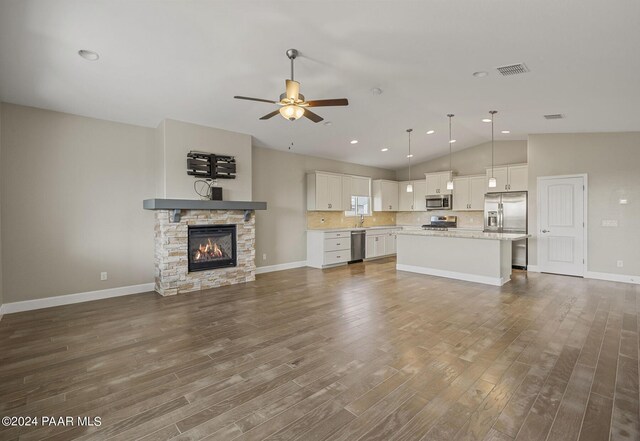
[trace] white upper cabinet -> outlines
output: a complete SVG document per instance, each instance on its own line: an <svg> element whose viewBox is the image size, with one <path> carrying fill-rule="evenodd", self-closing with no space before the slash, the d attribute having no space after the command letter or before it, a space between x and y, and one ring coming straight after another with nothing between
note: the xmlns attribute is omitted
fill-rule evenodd
<svg viewBox="0 0 640 441"><path fill-rule="evenodd" d="M513 165L494 167L493 171L493 175L496 179L497 184L496 187L489 187L488 183L492 173L491 168L487 168L486 175L486 188L487 192L499 192L522 191L526 191L528 188L528 164L519 164L517 165Z"/></svg>
<svg viewBox="0 0 640 441"><path fill-rule="evenodd" d="M400 181L398 187L398 211L413 211L414 201L414 194L406 192L406 186L411 183L412 185L414 181Z"/></svg>
<svg viewBox="0 0 640 441"><path fill-rule="evenodd" d="M486 184L487 192L502 192L507 191L508 185L508 167L493 167L493 173L491 168L488 168L486 174ZM496 187L489 187L489 180L492 176L492 172L495 178L497 183Z"/></svg>
<svg viewBox="0 0 640 441"><path fill-rule="evenodd" d="M398 194L399 196L399 204L398 211L426 211L426 180L416 180L414 181L405 181L399 182ZM413 188L413 192L407 192L406 188L408 184L412 184Z"/></svg>
<svg viewBox="0 0 640 441"><path fill-rule="evenodd" d="M352 204L351 205L352 185L352 181L350 176L342 176L342 206L345 211L350 209Z"/></svg>
<svg viewBox="0 0 640 441"><path fill-rule="evenodd" d="M373 180L373 211L399 211L399 183L394 181L380 180Z"/></svg>
<svg viewBox="0 0 640 441"><path fill-rule="evenodd" d="M426 211L426 197L427 193L426 188L426 180L420 180L418 181L413 181L413 195L414 199L412 211Z"/></svg>
<svg viewBox="0 0 640 441"><path fill-rule="evenodd" d="M366 177L350 176L345 176L345 178L349 178L351 183L351 196L355 196L370 197L370 187L371 179Z"/></svg>
<svg viewBox="0 0 640 441"><path fill-rule="evenodd" d="M341 175L317 172L307 174L307 210L314 211L343 211L343 180Z"/></svg>
<svg viewBox="0 0 640 441"><path fill-rule="evenodd" d="M467 176L454 178L453 201L453 211L476 211L484 209L485 180L485 176L481 175L477 176Z"/></svg>
<svg viewBox="0 0 640 441"><path fill-rule="evenodd" d="M508 187L508 191L527 191L528 187L528 165L520 165L508 167L508 181L509 179Z"/></svg>
<svg viewBox="0 0 640 441"><path fill-rule="evenodd" d="M469 203L470 196L469 179L468 177L458 177L454 179L453 200L453 211L464 211L469 210L470 201Z"/></svg>
<svg viewBox="0 0 640 441"><path fill-rule="evenodd" d="M446 189L446 183L451 179L452 175L452 171L444 171L446 172L428 173L425 174L426 180L426 195L432 196L435 195L447 195L452 193L452 191Z"/></svg>
<svg viewBox="0 0 640 441"><path fill-rule="evenodd" d="M371 179L367 177L345 175L327 172L316 171L307 175L307 210L312 211L348 211L351 207L351 196L357 196L371 197Z"/></svg>
<svg viewBox="0 0 640 441"><path fill-rule="evenodd" d="M485 188L485 177L481 175L477 176L473 176L469 177L469 190L470 194L469 198L470 210L484 211L484 199L486 191Z"/></svg>

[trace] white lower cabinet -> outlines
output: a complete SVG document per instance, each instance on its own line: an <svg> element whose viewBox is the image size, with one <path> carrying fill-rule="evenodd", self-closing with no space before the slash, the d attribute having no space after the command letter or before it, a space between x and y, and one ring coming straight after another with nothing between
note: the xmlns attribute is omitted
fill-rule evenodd
<svg viewBox="0 0 640 441"><path fill-rule="evenodd" d="M318 268L323 268L335 265L347 263L351 257L351 234L350 230L338 231L325 231L320 230L316 231L307 231L307 266Z"/></svg>
<svg viewBox="0 0 640 441"><path fill-rule="evenodd" d="M365 258L370 259L392 255L396 253L396 239L395 232L399 230L396 228L392 229L377 229L367 230L366 235L366 247Z"/></svg>

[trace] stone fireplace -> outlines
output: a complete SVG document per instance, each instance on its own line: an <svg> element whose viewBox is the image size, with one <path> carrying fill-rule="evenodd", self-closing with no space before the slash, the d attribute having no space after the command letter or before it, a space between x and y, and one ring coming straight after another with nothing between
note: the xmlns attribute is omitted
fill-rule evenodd
<svg viewBox="0 0 640 441"><path fill-rule="evenodd" d="M255 209L266 209L266 203L253 202L198 201L184 200L154 199L144 201L144 209L155 210L155 291L164 296L179 294L246 282L255 280Z"/></svg>

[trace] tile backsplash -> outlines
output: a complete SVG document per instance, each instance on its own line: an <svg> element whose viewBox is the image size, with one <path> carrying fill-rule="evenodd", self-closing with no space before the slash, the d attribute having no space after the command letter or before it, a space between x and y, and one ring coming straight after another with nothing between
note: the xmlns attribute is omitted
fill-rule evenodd
<svg viewBox="0 0 640 441"><path fill-rule="evenodd" d="M420 226L424 224L429 224L431 215L454 215L458 216L458 228L483 229L483 211L450 211L408 212L373 212L373 216L365 216L364 226L408 225ZM342 228L352 227L359 222L359 217L345 216L343 212L335 212L307 211L307 229L319 229Z"/></svg>
<svg viewBox="0 0 640 441"><path fill-rule="evenodd" d="M343 212L338 212L332 211L328 212L316 211L307 211L307 229L351 228L359 222L359 217L345 216ZM373 212L372 216L365 216L364 226L377 226L396 225L396 212Z"/></svg>
<svg viewBox="0 0 640 441"><path fill-rule="evenodd" d="M444 211L412 212L400 212L396 213L396 225L416 225L418 226L430 223L430 217L434 215L453 215L458 216L458 228L483 229L484 224L483 213L482 211L455 211L448 210Z"/></svg>

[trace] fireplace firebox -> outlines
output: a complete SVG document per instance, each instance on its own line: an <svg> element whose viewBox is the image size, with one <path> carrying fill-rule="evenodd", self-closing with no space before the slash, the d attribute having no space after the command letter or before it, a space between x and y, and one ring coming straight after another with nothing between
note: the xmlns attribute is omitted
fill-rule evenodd
<svg viewBox="0 0 640 441"><path fill-rule="evenodd" d="M234 267L237 265L236 225L209 225L192 226L188 226L188 272L202 271L219 268Z"/></svg>

